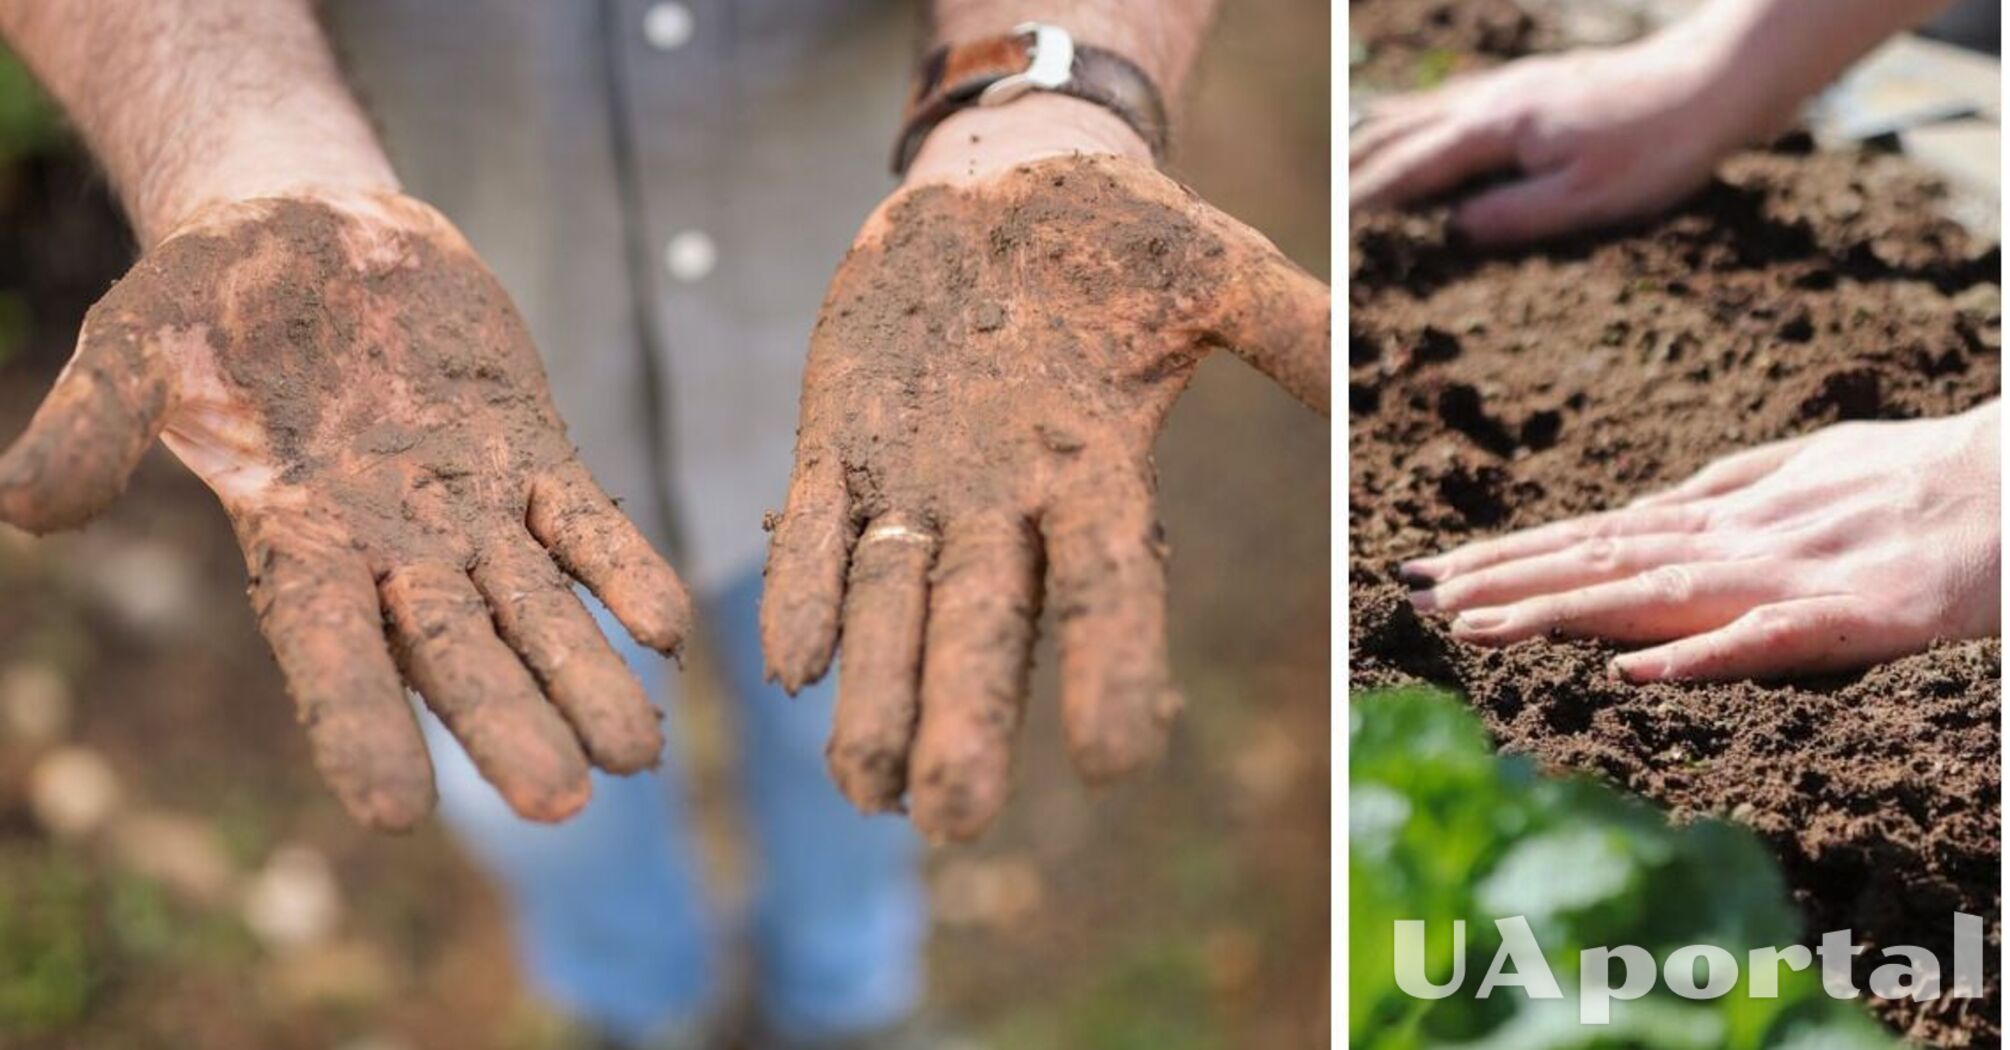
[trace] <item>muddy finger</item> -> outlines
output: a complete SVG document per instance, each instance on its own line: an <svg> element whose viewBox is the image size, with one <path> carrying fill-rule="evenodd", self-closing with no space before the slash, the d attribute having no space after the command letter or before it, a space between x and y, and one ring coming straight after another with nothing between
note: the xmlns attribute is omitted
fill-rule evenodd
<svg viewBox="0 0 2010 1050"><path fill-rule="evenodd" d="M491 609L499 635L520 655L577 734L594 764L613 773L629 773L656 765L663 745L660 717L638 681L608 643L596 623L547 554L527 534L501 540L481 553L470 575Z"/></svg>
<svg viewBox="0 0 2010 1050"><path fill-rule="evenodd" d="M316 768L351 815L373 830L400 831L413 827L433 809L436 795L427 751L386 642L376 586L368 567L358 558L338 550L308 545L290 547L259 536L257 527L245 531L250 597L259 625L285 677L300 722L306 728Z"/></svg>
<svg viewBox="0 0 2010 1050"><path fill-rule="evenodd" d="M832 452L804 447L798 453L785 508L772 533L760 611L760 626L768 680L776 681L791 694L827 673L837 640L840 610L853 530L842 464Z"/></svg>
<svg viewBox="0 0 2010 1050"><path fill-rule="evenodd" d="M584 466L573 459L534 481L527 521L530 531L565 571L585 584L608 608L638 642L665 653L675 653L689 634L692 615L691 601L679 577L599 486Z"/></svg>
<svg viewBox="0 0 2010 1050"><path fill-rule="evenodd" d="M115 500L148 447L160 433L173 398L173 377L163 336L145 332L101 304L87 317L78 350L30 421L26 430L0 458L0 519L37 533L77 527Z"/></svg>
<svg viewBox="0 0 2010 1050"><path fill-rule="evenodd" d="M1182 705L1167 668L1166 618L1166 551L1147 479L1129 478L1078 493L1049 510L1043 525L1049 561L1049 595L1055 611L1060 652L1062 716L1070 752L1078 769L1091 783L1112 780L1151 762L1162 752L1172 723Z"/></svg>
<svg viewBox="0 0 2010 1050"><path fill-rule="evenodd" d="M941 552L932 575L921 684L921 714L910 765L909 798L915 825L934 839L968 840L982 833L1002 807L1007 789L1011 742L1022 712L1039 609L1039 558L1033 533L1025 523L1002 516L976 516L951 522L944 530Z"/></svg>
<svg viewBox="0 0 2010 1050"><path fill-rule="evenodd" d="M1295 264L1254 230L1243 230L1241 248L1228 256L1233 275L1223 285L1231 290L1219 298L1217 325L1221 339L1237 354L1320 415L1331 414L1331 289Z"/></svg>
<svg viewBox="0 0 2010 1050"><path fill-rule="evenodd" d="M543 697L529 671L496 634L489 609L469 579L457 567L418 564L393 570L379 585L391 625L392 645L406 676L466 750L474 765L520 816L553 823L579 811L590 795L587 760L569 725Z"/></svg>
<svg viewBox="0 0 2010 1050"><path fill-rule="evenodd" d="M906 787L909 748L914 741L923 633L928 603L928 579L937 539L917 518L888 514L865 528L853 553L844 605L842 651L835 715L827 755L832 775L845 795L863 811L897 810Z"/></svg>

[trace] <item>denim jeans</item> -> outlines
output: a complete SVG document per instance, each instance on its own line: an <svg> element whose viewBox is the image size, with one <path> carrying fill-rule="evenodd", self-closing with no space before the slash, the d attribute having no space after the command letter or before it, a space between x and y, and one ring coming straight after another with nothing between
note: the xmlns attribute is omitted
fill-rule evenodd
<svg viewBox="0 0 2010 1050"><path fill-rule="evenodd" d="M920 994L926 917L913 834L896 816L863 817L841 798L826 776L822 753L834 701L834 675L792 699L764 681L756 621L761 578L754 571L699 605L699 637L720 657L740 732L745 812L758 865L750 928L762 1009L768 1025L790 1037L842 1036L894 1023L915 1009ZM594 797L581 813L559 826L538 825L515 817L435 718L421 717L434 757L443 817L466 850L495 878L513 915L519 953L530 981L560 1008L614 1036L633 1040L695 1021L718 1004L722 924L709 908L697 871L673 738L657 772L621 777L594 772ZM635 644L601 606L587 599L601 627L659 704L674 702L676 682L663 658Z"/></svg>

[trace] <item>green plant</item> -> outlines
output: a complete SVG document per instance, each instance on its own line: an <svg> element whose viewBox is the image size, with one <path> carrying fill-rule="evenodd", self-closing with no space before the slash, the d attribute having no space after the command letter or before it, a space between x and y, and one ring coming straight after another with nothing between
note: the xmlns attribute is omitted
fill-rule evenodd
<svg viewBox="0 0 2010 1050"><path fill-rule="evenodd" d="M90 940L94 903L88 872L65 856L55 854L42 863L23 869L10 866L9 873L15 880L0 891L0 1032L41 1033L76 1023L84 1017L101 976Z"/></svg>
<svg viewBox="0 0 2010 1050"><path fill-rule="evenodd" d="M61 122L54 105L48 100L27 70L11 53L0 47L0 166L52 147L61 136Z"/></svg>
<svg viewBox="0 0 2010 1050"><path fill-rule="evenodd" d="M1350 712L1350 1033L1360 1050L1737 1050L1888 1048L1897 1044L1854 1006L1825 996L1815 970L1780 970L1778 997L1754 997L1744 965L1749 948L1795 944L1802 930L1774 860L1750 832L1712 820L1675 827L1657 810L1592 781L1542 777L1525 758L1496 755L1481 724L1457 698L1434 690L1410 688L1358 694ZM1581 949L1636 944L1658 959L1689 943L1723 947L1741 962L1739 982L1724 998L1690 1001L1660 986L1641 999L1613 1002L1610 1025L1583 1024L1575 995ZM1534 1000L1511 988L1479 1000L1474 993L1501 943L1493 919L1525 916L1566 996L1561 1000ZM1403 993L1396 981L1395 922L1425 920L1425 971L1435 984L1453 973L1453 922L1466 921L1465 985L1448 997L1429 1001Z"/></svg>
<svg viewBox="0 0 2010 1050"><path fill-rule="evenodd" d="M1066 1047L1082 1050L1220 1050L1228 1044L1208 981L1203 947L1188 939L1174 937L1137 946L1111 960L1108 969L1061 998L1005 1018L987 1034L1000 1050Z"/></svg>
<svg viewBox="0 0 2010 1050"><path fill-rule="evenodd" d="M1414 90L1427 90L1438 86L1448 79L1457 66L1459 56L1449 49L1435 48L1422 53L1416 60L1413 85Z"/></svg>

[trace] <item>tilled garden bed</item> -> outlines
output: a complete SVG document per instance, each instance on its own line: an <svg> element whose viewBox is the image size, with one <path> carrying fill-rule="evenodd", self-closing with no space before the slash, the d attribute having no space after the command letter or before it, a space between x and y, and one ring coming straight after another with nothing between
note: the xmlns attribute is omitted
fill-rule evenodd
<svg viewBox="0 0 2010 1050"><path fill-rule="evenodd" d="M2000 252L1938 216L1935 180L1896 156L1813 153L1803 140L1733 159L1716 182L1677 213L1647 226L1502 254L1461 245L1436 212L1354 218L1349 352L1352 683L1355 688L1423 679L1459 690L1481 712L1504 749L1535 754L1550 768L1599 774L1668 807L1677 818L1719 815L1755 828L1775 848L1812 932L1849 928L1871 949L1858 958L1862 986L1885 944L1919 944L1950 960L1954 910L1988 918L1986 997L1873 1004L1895 1028L1933 1046L1999 1045L1999 640L1952 643L1857 674L1776 684L1630 686L1608 676L1609 646L1540 640L1491 651L1452 640L1443 621L1412 612L1395 564L1506 530L1615 506L1739 449L1848 420L1950 415L1997 396L2000 382Z"/></svg>

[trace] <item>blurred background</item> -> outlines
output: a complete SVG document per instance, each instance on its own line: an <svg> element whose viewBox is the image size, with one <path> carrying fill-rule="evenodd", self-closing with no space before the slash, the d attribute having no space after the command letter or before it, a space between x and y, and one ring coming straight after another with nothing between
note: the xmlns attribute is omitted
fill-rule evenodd
<svg viewBox="0 0 2010 1050"><path fill-rule="evenodd" d="M0 1047L11 1048L268 1048L557 1050L565 1026L522 992L496 901L437 826L400 839L371 836L350 822L321 787L245 600L243 562L214 498L158 449L111 512L80 533L42 539L0 530ZM933 852L932 996L940 1011L999 1047L1181 1050L1328 1045L1329 428L1225 355L1205 365L1160 446L1165 520L1173 542L1173 649L1190 706L1167 762L1135 783L1093 794L1080 786L1059 749L1049 651L1043 653L1007 816L981 844ZM1329 5L1323 0L1238 0L1225 7L1196 77L1175 170L1216 204L1256 225L1316 274L1329 275ZM131 261L131 241L91 165L20 69L0 52L0 436L17 434L69 353L83 311ZM715 892L730 903L748 871L732 798L733 719L706 684L712 673L702 653L686 671L693 697L681 710Z"/></svg>

